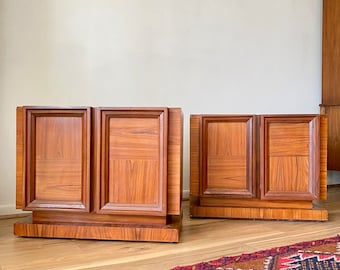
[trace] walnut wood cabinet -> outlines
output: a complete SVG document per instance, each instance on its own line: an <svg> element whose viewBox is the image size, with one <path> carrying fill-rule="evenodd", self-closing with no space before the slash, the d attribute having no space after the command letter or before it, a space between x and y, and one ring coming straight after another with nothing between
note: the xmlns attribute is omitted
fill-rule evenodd
<svg viewBox="0 0 340 270"><path fill-rule="evenodd" d="M326 175L327 151L327 117L318 115L211 115L199 114L190 116L190 213L192 217L211 217L234 218L313 220L328 220L328 211L319 207L313 203L321 199L326 199L327 193Z"/></svg>
<svg viewBox="0 0 340 270"><path fill-rule="evenodd" d="M40 237L100 239L141 241L178 242L181 224L182 170L182 113L180 108L127 108L57 107L24 107L17 107L17 208L32 211L32 218L23 222L19 222L14 225L14 234L19 236Z"/></svg>

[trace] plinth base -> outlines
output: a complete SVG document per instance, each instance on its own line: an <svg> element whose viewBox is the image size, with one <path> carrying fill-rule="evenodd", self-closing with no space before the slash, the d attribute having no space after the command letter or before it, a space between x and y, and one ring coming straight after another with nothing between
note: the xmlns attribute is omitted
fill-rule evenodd
<svg viewBox="0 0 340 270"><path fill-rule="evenodd" d="M194 217L221 218L229 218L252 219L279 220L288 220L321 221L328 221L328 210L320 208L306 209L295 209L273 208L267 208L235 207L215 207L201 206L191 205L191 216Z"/></svg>
<svg viewBox="0 0 340 270"><path fill-rule="evenodd" d="M14 234L18 236L29 237L59 238L82 239L111 240L138 241L163 242L171 242L175 243L179 241L181 222L181 218L179 217L172 218L173 223L162 226L124 225L97 225L69 224L36 224L31 222L31 216L22 221L14 224Z"/></svg>

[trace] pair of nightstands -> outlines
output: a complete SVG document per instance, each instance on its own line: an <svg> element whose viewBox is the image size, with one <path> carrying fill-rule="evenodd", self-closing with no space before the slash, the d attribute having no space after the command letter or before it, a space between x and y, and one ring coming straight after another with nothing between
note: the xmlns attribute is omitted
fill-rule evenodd
<svg viewBox="0 0 340 270"><path fill-rule="evenodd" d="M47 107L25 106L17 109L17 208L32 211L31 219L14 224L14 232L17 236L169 242L179 242L182 214L183 115L180 108L113 108L91 107ZM195 217L217 217L271 219L327 220L327 211L314 206L312 201L326 198L326 169L327 123L325 117L318 115L205 115L190 116L190 214Z"/></svg>

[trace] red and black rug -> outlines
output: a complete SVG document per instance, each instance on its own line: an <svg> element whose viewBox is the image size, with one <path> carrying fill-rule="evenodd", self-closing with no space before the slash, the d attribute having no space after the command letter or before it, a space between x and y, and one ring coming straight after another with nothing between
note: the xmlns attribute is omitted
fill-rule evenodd
<svg viewBox="0 0 340 270"><path fill-rule="evenodd" d="M178 266L171 270L313 270L335 270L340 269L340 236L312 241L297 243L292 245L269 249L247 254L243 254L238 256L224 257L211 261L198 263L194 265Z"/></svg>

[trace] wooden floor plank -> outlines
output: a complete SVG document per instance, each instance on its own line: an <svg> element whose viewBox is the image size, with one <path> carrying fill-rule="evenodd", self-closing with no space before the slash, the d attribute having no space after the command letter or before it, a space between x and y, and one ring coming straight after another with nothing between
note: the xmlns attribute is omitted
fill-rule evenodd
<svg viewBox="0 0 340 270"><path fill-rule="evenodd" d="M80 240L30 238L17 237L13 235L13 224L23 217L0 219L0 270L7 270L72 270L77 269L81 270L130 269L169 269L177 265L185 265L218 258L222 256L231 256L294 243L334 236L340 233L340 186L328 188L328 199L319 205L328 209L329 221L274 221L250 220L189 218L189 201L183 202L183 217L180 243L161 243L139 242Z"/></svg>

